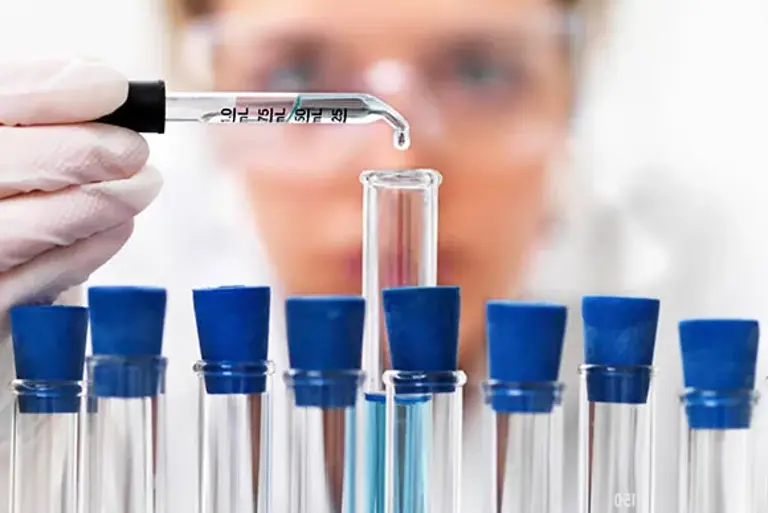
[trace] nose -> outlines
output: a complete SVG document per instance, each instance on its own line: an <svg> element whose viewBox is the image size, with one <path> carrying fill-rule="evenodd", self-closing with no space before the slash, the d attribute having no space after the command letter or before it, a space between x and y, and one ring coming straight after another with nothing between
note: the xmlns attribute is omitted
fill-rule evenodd
<svg viewBox="0 0 768 513"><path fill-rule="evenodd" d="M409 124L411 138L419 142L419 151L427 149L426 145L436 141L442 133L442 124L440 120L440 112L430 93L421 83L420 74L410 64L391 59L374 62L364 74L364 82L366 89L397 110L406 120Z"/></svg>

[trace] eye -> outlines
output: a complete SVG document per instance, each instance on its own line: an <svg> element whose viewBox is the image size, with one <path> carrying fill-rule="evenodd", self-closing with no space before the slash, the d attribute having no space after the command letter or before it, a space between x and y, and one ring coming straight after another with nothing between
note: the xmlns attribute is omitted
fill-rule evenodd
<svg viewBox="0 0 768 513"><path fill-rule="evenodd" d="M506 71L503 67L492 61L486 58L474 57L470 57L462 55L455 58L451 70L453 74L453 78L465 85L473 87L478 86L486 86L496 84L505 79L506 75Z"/></svg>
<svg viewBox="0 0 768 513"><path fill-rule="evenodd" d="M443 56L442 73L442 79L456 88L461 88L469 94L485 94L498 93L507 94L516 92L524 85L526 72L520 61L513 55L507 55L492 45L474 44L456 46Z"/></svg>
<svg viewBox="0 0 768 513"><path fill-rule="evenodd" d="M306 57L290 58L271 67L264 80L266 86L269 90L276 91L305 91L313 88L316 83L320 80L320 66L316 58L307 56Z"/></svg>

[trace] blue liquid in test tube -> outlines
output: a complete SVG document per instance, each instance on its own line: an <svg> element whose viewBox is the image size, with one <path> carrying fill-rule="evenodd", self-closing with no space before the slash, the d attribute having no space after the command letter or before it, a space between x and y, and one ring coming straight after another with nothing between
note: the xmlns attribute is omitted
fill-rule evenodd
<svg viewBox="0 0 768 513"><path fill-rule="evenodd" d="M462 420L462 397L466 376L458 368L458 333L460 310L459 287L432 286L428 287L403 287L386 289L382 295L393 370L384 373L386 392L386 442L385 513L458 513L460 509Z"/></svg>
<svg viewBox="0 0 768 513"><path fill-rule="evenodd" d="M437 284L437 224L438 188L443 178L438 172L426 169L396 171L378 170L364 172L360 178L364 188L363 211L363 295L366 300L366 319L362 368L366 376L362 424L365 430L363 455L365 496L362 503L363 513L384 513L385 499L385 458L386 400L381 376L386 366L383 358L386 338L381 321L381 291L386 288L404 286L429 286Z"/></svg>

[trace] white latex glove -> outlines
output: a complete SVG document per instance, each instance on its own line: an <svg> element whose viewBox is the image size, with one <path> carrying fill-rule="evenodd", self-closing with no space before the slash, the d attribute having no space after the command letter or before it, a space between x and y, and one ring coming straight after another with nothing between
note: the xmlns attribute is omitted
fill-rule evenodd
<svg viewBox="0 0 768 513"><path fill-rule="evenodd" d="M65 290L82 283L121 248L132 232L134 216L146 208L158 193L162 182L159 173L145 165L148 157L148 145L140 135L126 129L87 122L113 112L127 98L128 82L119 73L100 63L86 60L48 60L0 65L0 412L8 403L7 384L14 377L7 310L14 305L55 301Z"/></svg>

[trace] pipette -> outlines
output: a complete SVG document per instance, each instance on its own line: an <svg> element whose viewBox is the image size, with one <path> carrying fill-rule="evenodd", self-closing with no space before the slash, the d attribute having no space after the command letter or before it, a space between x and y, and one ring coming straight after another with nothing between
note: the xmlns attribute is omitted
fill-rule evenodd
<svg viewBox="0 0 768 513"><path fill-rule="evenodd" d="M167 93L164 81L137 82L130 82L127 99L116 111L97 120L104 123L120 126L144 133L164 133L167 122L191 122L211 124L324 124L329 125L352 124L367 124L383 120L394 129L393 145L403 151L410 146L410 127L405 118L392 107L372 95L356 93L299 93L293 92L279 93L243 92Z"/></svg>

